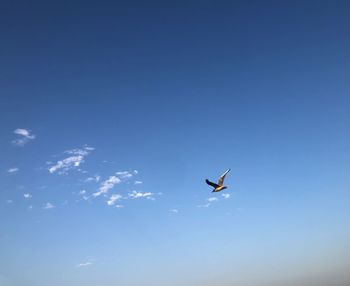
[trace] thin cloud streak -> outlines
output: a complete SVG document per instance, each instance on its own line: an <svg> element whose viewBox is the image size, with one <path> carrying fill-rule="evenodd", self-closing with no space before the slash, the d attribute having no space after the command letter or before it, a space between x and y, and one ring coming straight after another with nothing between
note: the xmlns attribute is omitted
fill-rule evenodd
<svg viewBox="0 0 350 286"><path fill-rule="evenodd" d="M133 191L128 194L131 198L135 199L140 198L149 198L153 196L154 194L150 192L138 192L134 190L135 191Z"/></svg>
<svg viewBox="0 0 350 286"><path fill-rule="evenodd" d="M88 266L92 265L92 262L81 262L83 263L79 263L79 264L75 266L79 268Z"/></svg>
<svg viewBox="0 0 350 286"><path fill-rule="evenodd" d="M19 168L15 167L13 168L11 168L7 170L7 173L15 173L19 171Z"/></svg>
<svg viewBox="0 0 350 286"><path fill-rule="evenodd" d="M99 182L101 177L98 175L94 175L96 176L92 176L85 179L84 182Z"/></svg>
<svg viewBox="0 0 350 286"><path fill-rule="evenodd" d="M132 177L133 175L133 174L127 171L121 171L114 173L121 179L127 179Z"/></svg>

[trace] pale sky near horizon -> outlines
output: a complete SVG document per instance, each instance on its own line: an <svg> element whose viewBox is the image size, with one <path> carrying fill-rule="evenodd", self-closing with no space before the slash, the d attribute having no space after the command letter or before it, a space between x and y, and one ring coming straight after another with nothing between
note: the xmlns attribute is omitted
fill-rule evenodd
<svg viewBox="0 0 350 286"><path fill-rule="evenodd" d="M350 28L350 6L348 1L3 1L0 6L0 132L0 286L146 285L257 286L266 285L349 286L350 248L350 88L349 84ZM228 167L232 169L225 179L229 189L213 194L204 179L216 180Z"/></svg>

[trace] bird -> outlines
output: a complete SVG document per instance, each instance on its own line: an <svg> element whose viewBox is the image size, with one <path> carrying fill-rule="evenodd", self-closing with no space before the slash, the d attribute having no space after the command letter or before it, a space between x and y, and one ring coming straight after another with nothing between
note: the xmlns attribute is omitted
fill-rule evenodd
<svg viewBox="0 0 350 286"><path fill-rule="evenodd" d="M227 188L227 186L224 186L224 181L225 177L230 170L231 169L228 169L219 177L218 182L217 184L212 182L207 179L206 178L206 183L211 186L214 187L214 191L213 189L212 192L219 192Z"/></svg>

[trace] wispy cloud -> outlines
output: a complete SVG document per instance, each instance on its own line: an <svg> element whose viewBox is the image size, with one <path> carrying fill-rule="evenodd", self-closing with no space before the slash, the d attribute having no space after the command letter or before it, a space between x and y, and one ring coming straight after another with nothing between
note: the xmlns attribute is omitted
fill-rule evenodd
<svg viewBox="0 0 350 286"><path fill-rule="evenodd" d="M218 201L218 198L214 197L211 197L206 200L211 203L212 202Z"/></svg>
<svg viewBox="0 0 350 286"><path fill-rule="evenodd" d="M77 264L76 267L81 268L79 267L84 267L92 265L92 262L84 262Z"/></svg>
<svg viewBox="0 0 350 286"><path fill-rule="evenodd" d="M30 193L26 193L23 195L25 199L29 199L33 197L32 196Z"/></svg>
<svg viewBox="0 0 350 286"><path fill-rule="evenodd" d="M85 157L90 154L90 152L94 150L94 149L95 148L86 146L80 149L79 148L65 151L64 153L67 154L72 155L70 156L65 158L65 159L57 161L57 163L47 169L51 173L65 174L69 171L73 169L78 169L80 165L84 162Z"/></svg>
<svg viewBox="0 0 350 286"><path fill-rule="evenodd" d="M94 147L86 146L82 147L84 148L76 148L69 150L65 151L64 153L68 154L79 155L86 155L88 151L89 152L90 152L96 149Z"/></svg>
<svg viewBox="0 0 350 286"><path fill-rule="evenodd" d="M178 209L170 209L170 212L174 213L178 213L179 212Z"/></svg>
<svg viewBox="0 0 350 286"><path fill-rule="evenodd" d="M224 194L226 193L222 194L222 196L225 198L223 199L228 199L232 196L229 194Z"/></svg>
<svg viewBox="0 0 350 286"><path fill-rule="evenodd" d="M135 185L142 184L144 183L141 181L135 181L134 183Z"/></svg>
<svg viewBox="0 0 350 286"><path fill-rule="evenodd" d="M82 190L78 193L82 198L82 199L86 201L87 200L91 197L87 196L86 197L87 191L86 190Z"/></svg>
<svg viewBox="0 0 350 286"><path fill-rule="evenodd" d="M121 179L125 179L130 178L134 175L130 172L128 171L121 171L114 173Z"/></svg>
<svg viewBox="0 0 350 286"><path fill-rule="evenodd" d="M79 193L79 195L85 195L86 194L86 190L81 190Z"/></svg>
<svg viewBox="0 0 350 286"><path fill-rule="evenodd" d="M7 204L12 204L13 202L13 200L9 199L7 200L6 201Z"/></svg>
<svg viewBox="0 0 350 286"><path fill-rule="evenodd" d="M92 176L85 179L85 182L99 182L101 177L98 175L94 175L96 176Z"/></svg>
<svg viewBox="0 0 350 286"><path fill-rule="evenodd" d="M118 199L119 201L122 197L122 195L118 194L113 194L107 202L108 205L111 206L115 204Z"/></svg>
<svg viewBox="0 0 350 286"><path fill-rule="evenodd" d="M55 208L55 206L49 202L47 202L43 207L43 209L50 209Z"/></svg>
<svg viewBox="0 0 350 286"><path fill-rule="evenodd" d="M213 202L217 202L218 200L218 198L214 197L210 197L207 199L207 203L206 203L202 205L197 205L197 207L202 208L208 208Z"/></svg>
<svg viewBox="0 0 350 286"><path fill-rule="evenodd" d="M152 198L152 197L154 194L150 192L138 192L134 190L135 191L130 192L128 195L132 198L134 199L139 198Z"/></svg>
<svg viewBox="0 0 350 286"><path fill-rule="evenodd" d="M80 155L76 156L73 156L69 157L57 162L57 164L49 168L49 172L52 173L56 172L56 171L60 170L60 172L58 172L63 174L68 172L67 171L76 167L79 167L82 162L84 157Z"/></svg>
<svg viewBox="0 0 350 286"><path fill-rule="evenodd" d="M114 176L110 176L109 179L106 180L102 182L100 187L98 191L98 192L93 193L93 196L96 197L100 196L100 195L108 193L109 190L112 189L115 185L120 183L121 181L118 177Z"/></svg>
<svg viewBox="0 0 350 286"><path fill-rule="evenodd" d="M208 203L201 205L197 205L198 208L207 208L212 204L209 203Z"/></svg>
<svg viewBox="0 0 350 286"><path fill-rule="evenodd" d="M19 171L19 168L15 167L13 168L11 168L6 171L9 173L15 173Z"/></svg>
<svg viewBox="0 0 350 286"><path fill-rule="evenodd" d="M36 136L33 134L32 134L30 130L18 128L20 129L14 129L13 133L17 135L17 138L12 141L13 144L19 146L23 146L32 140L34 140Z"/></svg>

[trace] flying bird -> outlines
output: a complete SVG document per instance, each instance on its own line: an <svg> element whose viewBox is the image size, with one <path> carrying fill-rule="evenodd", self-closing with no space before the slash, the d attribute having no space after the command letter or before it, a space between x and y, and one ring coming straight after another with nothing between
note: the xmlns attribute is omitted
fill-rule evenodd
<svg viewBox="0 0 350 286"><path fill-rule="evenodd" d="M207 179L206 178L206 183L211 186L215 188L214 189L212 192L219 192L227 188L227 186L224 186L224 181L225 177L230 170L231 169L228 169L220 176L217 184L212 182Z"/></svg>

